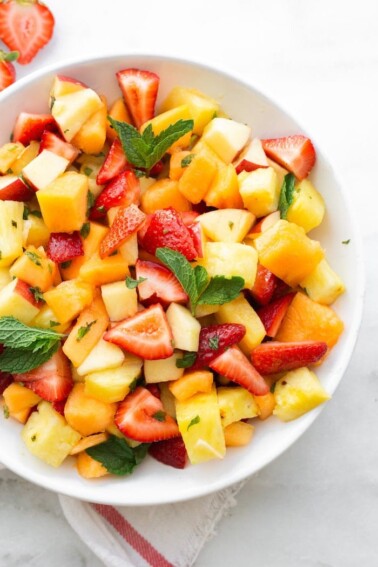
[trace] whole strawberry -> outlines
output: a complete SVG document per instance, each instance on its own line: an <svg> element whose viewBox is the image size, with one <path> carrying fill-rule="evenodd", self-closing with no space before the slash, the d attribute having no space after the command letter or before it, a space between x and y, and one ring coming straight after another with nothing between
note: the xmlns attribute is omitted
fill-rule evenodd
<svg viewBox="0 0 378 567"><path fill-rule="evenodd" d="M14 83L16 76L15 69L12 62L16 60L19 55L17 51L10 52L8 53L4 51L0 50L0 91L4 90L5 88Z"/></svg>

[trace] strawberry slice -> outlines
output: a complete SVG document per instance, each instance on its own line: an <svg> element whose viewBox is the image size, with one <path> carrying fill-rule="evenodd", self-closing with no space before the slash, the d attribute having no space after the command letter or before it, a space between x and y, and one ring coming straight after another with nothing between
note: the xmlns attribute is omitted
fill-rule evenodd
<svg viewBox="0 0 378 567"><path fill-rule="evenodd" d="M49 130L45 130L42 135L41 140L39 151L40 154L44 150L50 151L66 159L72 164L78 156L80 152L77 148L70 143L66 142L56 135Z"/></svg>
<svg viewBox="0 0 378 567"><path fill-rule="evenodd" d="M51 359L37 368L28 372L22 374L18 374L14 376L15 381L24 383L24 385L33 391L46 401L53 402L59 402L67 398L74 384L72 378L70 365L61 348L52 356Z"/></svg>
<svg viewBox="0 0 378 567"><path fill-rule="evenodd" d="M8 53L0 49L0 92L15 82L16 76L15 68L12 62L16 60L18 56L18 52L14 51Z"/></svg>
<svg viewBox="0 0 378 567"><path fill-rule="evenodd" d="M273 296L275 289L277 285L278 279L275 275L266 268L260 264L258 264L257 269L256 278L253 286L250 292L254 300L261 305L267 305L271 300Z"/></svg>
<svg viewBox="0 0 378 567"><path fill-rule="evenodd" d="M139 300L143 302L147 301L150 303L162 302L163 305L166 306L173 302L178 303L187 303L189 299L182 287L180 283L170 270L163 266L154 262L138 259L136 263L136 279L144 278L146 280L138 285Z"/></svg>
<svg viewBox="0 0 378 567"><path fill-rule="evenodd" d="M180 469L184 469L188 461L187 453L183 439L179 436L174 438L152 443L149 449L149 454L158 461L169 466Z"/></svg>
<svg viewBox="0 0 378 567"><path fill-rule="evenodd" d="M273 374L298 368L310 365L318 361L324 356L327 351L327 344L320 341L304 341L302 342L289 342L285 343L277 342L269 342L261 344L252 351L251 356L252 363L258 371L265 375Z"/></svg>
<svg viewBox="0 0 378 567"><path fill-rule="evenodd" d="M218 373L226 377L230 380L242 386L255 395L264 395L269 392L269 388L263 377L259 373L252 365L238 347L232 346L212 362L209 366Z"/></svg>
<svg viewBox="0 0 378 567"><path fill-rule="evenodd" d="M246 330L244 325L238 324L221 324L203 327L200 332L198 353L195 363L191 368L194 370L208 366L229 347L241 341L245 334Z"/></svg>
<svg viewBox="0 0 378 567"><path fill-rule="evenodd" d="M145 218L145 215L136 205L132 204L127 207L120 207L108 232L100 244L99 253L101 258L108 256L115 251L118 247L122 245L128 237L137 232L144 222Z"/></svg>
<svg viewBox="0 0 378 567"><path fill-rule="evenodd" d="M66 399L58 401L56 401L52 402L52 406L54 410L61 414L63 417L64 415L64 410L66 403Z"/></svg>
<svg viewBox="0 0 378 567"><path fill-rule="evenodd" d="M46 252L49 258L56 263L66 262L84 254L82 239L79 232L77 231L71 233L51 233L49 239Z"/></svg>
<svg viewBox="0 0 378 567"><path fill-rule="evenodd" d="M107 183L123 171L124 171L128 163L125 155L123 151L122 144L117 137L113 142L97 175L96 180L98 185L103 185Z"/></svg>
<svg viewBox="0 0 378 567"><path fill-rule="evenodd" d="M49 114L32 114L24 112L21 112L16 121L13 132L13 142L20 142L25 145L29 144L32 140L40 141L45 130L56 130L56 124L54 118ZM4 5L0 4L0 8Z"/></svg>
<svg viewBox="0 0 378 567"><path fill-rule="evenodd" d="M155 211L148 219L148 226L143 235L139 232L139 240L142 247L149 253L154 255L157 248L162 247L168 247L179 252L185 256L189 261L194 260L197 256L197 251L194 245L192 236L189 230L185 225L180 215L172 208L168 208Z"/></svg>
<svg viewBox="0 0 378 567"><path fill-rule="evenodd" d="M122 321L105 333L104 339L117 345L127 351L144 359L151 360L169 358L173 353L173 336L165 314L160 304L155 304L146 309L139 312L135 315Z"/></svg>
<svg viewBox="0 0 378 567"><path fill-rule="evenodd" d="M29 64L39 51L42 48L49 42L52 36L55 22L51 11L44 5L39 3L38 0L9 0L0 4L0 39L12 50L18 51L20 55L18 61L21 64Z"/></svg>
<svg viewBox="0 0 378 567"><path fill-rule="evenodd" d="M21 202L28 201L35 195L35 191L24 183L22 179L14 175L5 175L0 177L0 200L9 200Z"/></svg>
<svg viewBox="0 0 378 567"><path fill-rule="evenodd" d="M125 102L132 117L135 125L138 129L147 121L154 117L156 100L159 86L159 78L156 74L149 71L130 68L116 73L119 85L122 91Z"/></svg>
<svg viewBox="0 0 378 567"><path fill-rule="evenodd" d="M125 400L119 404L118 408L115 415L114 421L119 430L125 435L130 438L142 442L150 442L159 441L180 436L177 424L173 418L166 414L163 405L160 400L145 388L139 386L134 392L126 396Z"/></svg>
<svg viewBox="0 0 378 567"><path fill-rule="evenodd" d="M266 335L273 338L275 337L288 308L295 294L296 293L290 293L279 298L264 306L257 310L257 313L261 320L265 328Z"/></svg>
<svg viewBox="0 0 378 567"><path fill-rule="evenodd" d="M266 139L261 141L264 150L269 157L290 171L300 180L306 178L316 162L316 153L313 145L310 139L302 135L293 135L293 136L271 139Z"/></svg>
<svg viewBox="0 0 378 567"><path fill-rule="evenodd" d="M139 205L140 199L140 184L139 180L131 170L126 170L118 175L109 182L97 198L91 211L90 216L91 220L99 220L104 219L108 210L113 207L122 206L128 206L131 204Z"/></svg>

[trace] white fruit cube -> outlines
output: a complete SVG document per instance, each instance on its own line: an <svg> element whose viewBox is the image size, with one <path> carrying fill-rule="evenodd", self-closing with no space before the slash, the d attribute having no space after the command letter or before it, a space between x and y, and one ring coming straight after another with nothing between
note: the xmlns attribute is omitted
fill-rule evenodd
<svg viewBox="0 0 378 567"><path fill-rule="evenodd" d="M277 174L271 166L267 168L259 168L249 173L243 171L238 177L240 194L242 198L244 206L257 217L265 216L277 210L280 192L280 188L277 181Z"/></svg>
<svg viewBox="0 0 378 567"><path fill-rule="evenodd" d="M197 219L204 231L205 235L214 241L221 242L242 242L242 241L251 228L255 220L255 216L251 212L239 209L220 209L200 215Z"/></svg>
<svg viewBox="0 0 378 567"><path fill-rule="evenodd" d="M52 110L52 114L58 125L65 139L70 142L75 136L86 121L97 111L103 106L101 99L92 89L86 88L56 98Z"/></svg>
<svg viewBox="0 0 378 567"><path fill-rule="evenodd" d="M122 350L117 346L102 339L101 339L92 350L83 362L77 369L78 376L84 376L91 373L118 367L123 363L125 356Z"/></svg>
<svg viewBox="0 0 378 567"><path fill-rule="evenodd" d="M208 242L205 247L205 252L204 257L198 260L198 263L204 267L208 272L209 276L224 276L229 278L235 276L239 276L243 278L245 282L244 288L248 289L252 288L256 277L258 258L256 250L251 246L239 243Z"/></svg>
<svg viewBox="0 0 378 567"><path fill-rule="evenodd" d="M130 391L130 387L140 375L143 362L141 359L130 354L127 354L122 365L116 368L109 369L91 373L85 376L85 394L101 401L110 403L122 401Z"/></svg>
<svg viewBox="0 0 378 567"><path fill-rule="evenodd" d="M101 294L108 314L111 321L117 322L136 314L138 309L138 301L136 289L129 289L126 285L124 280L107 284L101 286Z"/></svg>
<svg viewBox="0 0 378 567"><path fill-rule="evenodd" d="M333 270L326 259L322 259L311 274L304 279L300 284L302 288L304 288L307 294L312 300L325 305L330 305L336 300L338 296L345 292L345 285L341 279Z"/></svg>
<svg viewBox="0 0 378 567"><path fill-rule="evenodd" d="M129 266L135 266L136 262L138 258L138 244L137 233L130 236L119 248L119 252L125 261Z"/></svg>
<svg viewBox="0 0 378 567"><path fill-rule="evenodd" d="M39 312L39 308L36 306L34 298L27 284L17 278L15 278L0 291L0 317L7 316L12 316L20 320L25 324L29 324Z"/></svg>
<svg viewBox="0 0 378 567"><path fill-rule="evenodd" d="M195 317L193 317L189 310L183 306L172 302L167 310L166 315L173 334L174 344L175 348L190 351L198 351L199 341L199 337L201 326Z"/></svg>
<svg viewBox="0 0 378 567"><path fill-rule="evenodd" d="M207 143L226 164L228 164L232 162L237 154L241 151L246 144L251 134L251 128L242 123L237 122L226 118L214 118L205 128L201 140Z"/></svg>
<svg viewBox="0 0 378 567"><path fill-rule="evenodd" d="M240 154L234 164L236 168L244 159L256 165L268 166L268 162L267 157L262 146L261 140L257 138L253 138Z"/></svg>
<svg viewBox="0 0 378 567"><path fill-rule="evenodd" d="M182 358L182 352L176 352L168 358L159 360L146 360L144 363L144 375L146 383L155 383L176 380L182 377L184 373L184 368L177 368L176 361Z"/></svg>
<svg viewBox="0 0 378 567"><path fill-rule="evenodd" d="M274 169L277 175L277 180L279 188L281 189L285 176L290 172L283 167L269 158L267 158L268 165Z"/></svg>
<svg viewBox="0 0 378 567"><path fill-rule="evenodd" d="M310 181L306 179L298 183L295 187L293 202L290 206L287 213L287 219L289 222L293 222L303 227L306 233L320 225L324 217L325 211L325 204L323 198Z"/></svg>
<svg viewBox="0 0 378 567"><path fill-rule="evenodd" d="M35 158L22 170L22 174L26 181L38 190L44 189L65 171L69 164L69 160L48 150L44 150Z"/></svg>
<svg viewBox="0 0 378 567"><path fill-rule="evenodd" d="M23 252L23 228L24 224L23 217L24 206L22 202L8 201L0 201L0 268L7 267Z"/></svg>

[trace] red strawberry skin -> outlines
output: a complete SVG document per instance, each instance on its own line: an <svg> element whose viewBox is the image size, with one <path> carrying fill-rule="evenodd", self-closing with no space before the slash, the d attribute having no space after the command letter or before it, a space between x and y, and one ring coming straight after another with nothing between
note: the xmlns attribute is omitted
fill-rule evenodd
<svg viewBox="0 0 378 567"><path fill-rule="evenodd" d="M122 206L128 206L131 204L139 205L140 201L140 182L132 170L126 170L118 175L109 182L97 198L91 211L90 220L100 220L104 219L108 210L113 207Z"/></svg>
<svg viewBox="0 0 378 567"><path fill-rule="evenodd" d="M229 347L241 341L246 332L244 325L238 324L220 324L206 327L203 327L200 332L198 354L195 362L191 369L194 370L208 366Z"/></svg>
<svg viewBox="0 0 378 567"><path fill-rule="evenodd" d="M64 141L52 132L46 129L42 134L39 152L40 153L44 150L50 151L66 159L71 163L77 158L79 154L79 150L69 143Z"/></svg>
<svg viewBox="0 0 378 567"><path fill-rule="evenodd" d="M47 254L50 259L55 262L58 263L66 262L84 254L82 239L78 231L71 233L51 233L47 246Z"/></svg>
<svg viewBox="0 0 378 567"><path fill-rule="evenodd" d="M188 461L187 453L184 442L181 437L174 438L156 442L151 444L149 448L149 454L160 462L178 469L184 469Z"/></svg>
<svg viewBox="0 0 378 567"><path fill-rule="evenodd" d="M0 395L2 395L5 389L13 382L13 378L11 374L0 371Z"/></svg>
<svg viewBox="0 0 378 567"><path fill-rule="evenodd" d="M101 259L109 255L116 250L119 246L123 244L128 237L137 232L144 222L145 218L145 215L136 205L132 204L127 207L120 207L108 232L100 245L99 252Z"/></svg>
<svg viewBox="0 0 378 567"><path fill-rule="evenodd" d="M143 302L147 301L156 303L158 301L163 303L163 305L168 305L173 302L178 303L187 303L189 298L183 289L180 283L170 270L163 266L154 262L138 259L135 266L136 270L136 279L145 278L143 282L138 285L139 300Z"/></svg>
<svg viewBox="0 0 378 567"><path fill-rule="evenodd" d="M194 260L197 256L197 251L194 245L192 236L189 230L185 225L180 215L172 208L158 210L149 217L148 222L148 226L143 236L139 234L141 246L148 252L154 255L158 247L167 247L181 253L190 261Z"/></svg>
<svg viewBox="0 0 378 567"><path fill-rule="evenodd" d="M327 347L326 343L319 341L304 341L302 342L289 342L285 343L275 342L269 342L261 344L252 351L251 356L252 363L259 372L264 375L268 375L291 370L315 363L321 359L327 353Z"/></svg>
<svg viewBox="0 0 378 567"><path fill-rule="evenodd" d="M21 178L14 177L9 184L4 187L0 188L0 200L9 200L21 202L28 201L35 195L35 191L23 182Z"/></svg>
<svg viewBox="0 0 378 567"><path fill-rule="evenodd" d="M102 185L107 183L122 172L126 167L128 163L125 155L123 151L121 143L117 137L113 142L106 157L102 166L98 173L96 178L97 184Z"/></svg>
<svg viewBox="0 0 378 567"><path fill-rule="evenodd" d="M6 61L7 54L0 50L0 92L15 82L16 76L15 68L11 61Z"/></svg>
<svg viewBox="0 0 378 567"><path fill-rule="evenodd" d="M266 268L259 263L257 267L256 278L253 287L250 291L251 295L256 302L261 305L267 305L271 300L275 291L277 285L278 279L275 275Z"/></svg>
<svg viewBox="0 0 378 567"><path fill-rule="evenodd" d="M296 293L290 293L279 298L264 306L257 310L257 313L261 320L265 328L266 333L268 337L274 338L278 331L280 325L292 300Z"/></svg>
<svg viewBox="0 0 378 567"><path fill-rule="evenodd" d="M32 114L24 112L19 114L13 130L13 142L20 142L25 145L29 144L32 141L40 141L45 130L56 130L56 124L54 118L49 114ZM1 3L0 8L3 6Z"/></svg>
<svg viewBox="0 0 378 567"><path fill-rule="evenodd" d="M310 139L302 135L296 135L279 138L262 140L262 145L265 152L271 159L277 162L295 175L300 181L306 178L315 164L316 158L316 153L313 145Z"/></svg>
<svg viewBox="0 0 378 567"><path fill-rule="evenodd" d="M155 109L155 105L160 81L158 76L154 73L144 70L131 68L119 71L116 75L126 103L135 125L138 129L147 121L154 117Z"/></svg>

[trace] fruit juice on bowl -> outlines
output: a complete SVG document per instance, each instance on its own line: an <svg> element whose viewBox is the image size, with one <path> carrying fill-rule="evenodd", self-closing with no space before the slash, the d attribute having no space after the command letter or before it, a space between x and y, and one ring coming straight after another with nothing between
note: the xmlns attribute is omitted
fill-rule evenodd
<svg viewBox="0 0 378 567"><path fill-rule="evenodd" d="M0 118L3 145L8 141L8 133L14 129L16 118L22 112L49 114L49 100L57 121L67 111L64 105L68 100L76 100L78 97L69 94L85 90L85 104L81 103L89 117L101 109L97 93L106 96L108 106L120 97L120 86L116 77L120 70L131 69L148 70L149 77L153 74L160 79L156 108L172 112L172 108L163 108L169 106L169 96L177 101L172 104L176 119L185 121L187 110L180 107L180 98L175 87L197 89L221 106L221 111L211 116L214 125L205 130L208 144L222 137L225 126L228 129L231 123L237 124L231 134L240 140L240 137L246 136L240 147L247 145L248 134L246 124L252 127L253 140L272 140L292 136L306 138L307 134L285 111L250 86L217 70L195 63L165 57L145 56L145 55L126 55L70 63L55 66L32 75L13 86L8 91L0 96L3 111ZM137 470L127 477L112 475L100 476L102 464L95 469L99 472L97 480L88 480L80 476L75 468L75 459L81 462L84 470L88 470L87 457L85 455L91 453L91 447L88 446L88 453L84 450L80 459L74 456L69 457L58 468L51 467L28 452L21 436L22 425L12 419L4 420L0 429L1 450L0 459L7 466L24 477L49 489L90 501L113 504L141 505L180 501L209 493L243 479L259 470L288 448L309 427L321 410L322 405L294 420L284 423L273 416L266 420L253 419L254 428L253 441L245 446L229 447L224 457L218 447L209 447L202 442L203 451L213 451L215 458L199 465L189 465L180 470L163 465L156 458L162 460L162 450L154 443L155 459L149 456L139 464ZM107 203L104 194L100 198L102 187L98 188L94 182L91 186L96 193L94 197L100 199L101 206L96 206L100 217L93 222L97 223L98 242L107 243L105 252L109 262L109 270L120 270L119 282L110 281L106 273L98 284L102 291L102 300L98 296L90 297L91 317L76 324L78 335L66 341L66 352L70 353L70 358L80 375L75 375L74 395L70 395L64 418L59 413L59 406L54 407L57 435L62 435L61 422L66 418L76 427L65 431L64 441L76 446L83 438L102 433L87 427L80 418L73 417L78 408L87 403L84 387L91 389L92 395L97 396L102 383L97 380L86 380L86 387L83 382L83 376L91 376L91 371L98 370L97 360L111 356L114 368L119 368L117 356L124 357L126 350L127 362L140 367L140 359L135 357L140 351L129 354L130 344L120 339L120 333L117 331L119 320L129 321L134 315L126 309L120 315L120 304L124 309L129 299L125 299L126 292L136 298L135 288L140 285L139 300L147 302L145 305L146 317L159 322L159 330L167 324L168 332L172 332L177 343L177 349L189 353L196 350L190 341L197 331L198 340L199 322L185 306L186 289L179 291L184 297L176 296L171 304L164 303L164 298L158 305L148 305L148 280L158 279L164 282L163 288L170 289L166 277L172 258L166 253L159 255L155 249L152 253L156 253L162 266L151 273L149 262L154 259L146 244L139 263L139 274L124 273L122 264L113 253L118 247L119 241L115 242L108 235L107 223L117 223L123 231L126 221L122 223L121 215L115 211L107 220L103 218ZM359 238L351 216L346 197L332 169L313 140L316 149L317 162L308 179L319 190L326 205L326 217L318 228L310 232L311 241L318 240L325 249L327 260L346 286L347 292L339 296L333 307L345 326L337 344L322 365L316 367L316 373L324 389L331 396L341 378L349 359L356 338L362 303L362 274ZM248 177L251 172L247 171L239 193L231 205L224 206L217 200L218 195L207 197L208 203L218 211L214 222L213 217L201 215L201 222L196 222L193 242L198 242L208 251L208 258L198 258L198 263L212 278L218 274L212 273L212 263L219 260L219 255L224 253L218 239L219 227L225 226L232 231L236 222L253 223L251 217L257 216L259 219L272 216L265 224L267 235L270 221L272 230L278 221L281 232L277 233L277 240L291 237L291 227L287 236L288 226L296 223L294 209L289 207L287 220L281 220L274 209L265 208L256 210L252 204L251 188L255 188L262 178L267 186L271 186L276 176L281 175L283 180L285 173L277 166L275 174L272 169L272 161L259 162L258 174ZM172 379L172 374L168 374L173 386L169 396L176 395L177 420L181 421L181 433L189 448L190 437L196 428L203 427L211 412L218 413L218 417L213 419L219 424L219 404L223 404L226 415L231 402L230 397L239 395L238 404L246 404L246 397L250 401L252 395L243 387L229 388L227 380L224 383L218 382L218 394L209 392L204 413L198 403L190 414L190 402L179 400L181 384L177 374L177 380ZM159 423L161 411L160 402L149 397L155 390L154 377L149 383L150 390L139 386L135 392L131 392L124 402L108 398L99 400L97 414L105 423L109 418L107 412L114 412L117 403L118 427L129 432L127 416L132 409L129 404L135 400L143 406L148 400L156 409L154 418ZM53 168L52 180L40 179L40 169L26 168L26 177L29 176L29 182L38 188L43 194L44 186L69 173L76 183L77 204L84 194L82 178L79 179L69 170L68 162L76 163L77 155L69 154L59 159L55 156L53 165L50 159L47 160L47 166L43 169L50 172ZM199 379L202 385L209 380L213 380L213 374L228 375L231 362L237 361L245 369L244 355L233 345L215 360L208 361L210 372L207 366L193 370L192 385L196 393ZM51 224L58 234L72 234L82 229L89 221L79 214L79 207L72 207L65 219L63 215L49 215L48 190L38 200L44 221ZM227 308L227 303L219 307L218 315L214 310L201 314L210 317L210 322L217 325L235 325L227 331L235 333L235 342L241 341L237 333L243 325L249 303L243 296L233 299L231 310ZM257 239L251 227L250 239L260 243L247 248L239 242L230 247L231 255L241 253L238 271L243 274L244 279L249 277L245 265L256 255L255 247L262 256L265 253L264 232ZM71 293L74 285L75 293L88 298L93 291L87 281L92 282L93 264L81 274L85 273L86 283L78 283L74 274L75 262L61 270L64 278L64 269L72 275L64 281L65 293ZM144 180L142 183L142 210L141 214L137 206L133 210L133 232L140 229L145 214L154 216L152 193ZM60 284L57 280L43 292L51 312L58 314L59 305L65 294L56 293ZM160 383L167 367L165 363L156 366L156 359L148 360L149 351L143 352L145 377L153 376L159 371ZM82 362L82 354L91 332L99 333L99 339L105 331L103 338L96 344L96 350L91 359ZM164 226L159 223L166 213L158 217L155 215L154 224L147 226L148 241L156 237L160 243L165 231ZM63 312L57 322L60 324L59 331L63 333L72 333L71 325L82 310L76 314L74 307L70 306L73 310L66 320ZM76 147L74 142L77 132L72 137L68 130L73 127L72 123L61 126L61 132L58 137L63 139L65 151L70 146ZM38 396L35 402L42 404L33 420L38 431L37 415L42 414L51 426L51 409L48 401L39 402ZM293 384L313 383L312 372L296 372L290 378ZM269 342L265 342L258 348L254 344L255 354L255 365L266 363L266 344L269 349ZM212 333L211 325L206 326L207 333L202 335L214 351L219 348L219 336ZM299 230L295 234L303 244L306 262L311 254L315 253L306 236ZM198 195L195 199L182 181L180 207L189 201L195 207ZM57 96L51 99L50 92L55 78L61 78L60 82L70 89L62 95L57 91ZM192 161L192 148L185 151L178 165L188 171ZM108 439L109 431L115 445L121 436L118 428L105 428L105 425L97 427L106 431L105 439ZM290 341L290 326L287 324L278 330L278 341ZM231 132L226 140L227 143L216 147L223 160L227 161L227 152L229 152ZM309 308L311 300L303 291L294 300L302 305L301 309ZM290 282L292 297L297 290L299 274L284 276ZM316 195L305 180L300 182L303 194ZM208 169L205 170L210 176L214 158L210 159L207 154L202 158ZM285 402L285 379L279 379L277 385ZM263 159L268 159L260 146L251 150L253 156L263 155ZM159 180L161 190L166 192L172 180ZM231 166L225 165L224 174L234 179L235 173ZM46 134L45 149L54 149L51 145L54 136ZM226 218L224 212L219 216L219 210L233 208L233 216ZM182 446L174 446L176 459L182 459ZM170 225L176 222L181 228L182 222L174 215L169 219ZM239 277L232 270L232 261L229 261L230 271L228 277ZM312 293L314 281L309 279L307 293ZM88 143L82 136L76 139L76 145ZM181 212L188 225L190 210ZM121 173L130 186L131 173ZM174 361L168 372L177 372L178 367ZM164 348L169 359L170 345L168 339ZM34 391L30 390L30 394L41 395L41 390L34 386ZM135 285L134 290L124 285L125 277L130 279L129 286ZM184 324L191 331L184 334L179 330ZM235 436L243 436L246 429L242 424L239 432ZM175 420L170 416L161 418L172 424ZM166 395L167 383L161 389L161 397ZM29 425L29 439L35 435L33 428ZM255 415L261 415L262 409L256 405ZM128 328L129 322L123 325L121 336ZM28 303L22 303L30 309L30 320L33 320L31 308ZM81 153L94 154L93 148ZM55 238L54 244L59 247L59 238ZM269 250L267 252L268 262L272 260ZM95 441L100 445L100 441L104 442L103 436ZM72 248L80 241L69 243ZM65 264L59 255L59 265ZM295 273L299 266L292 265ZM277 267L282 273L282 263ZM119 376L115 370L110 375ZM25 317L25 309L19 317ZM351 263L357 268L350 270ZM187 257L191 261L196 258L192 256ZM130 224L130 215L127 216L127 222ZM258 342L262 342L264 331ZM140 126L134 116L134 123ZM199 149L202 140L197 141ZM243 253L240 252L239 246L243 247ZM182 265L187 268L184 258ZM266 152L269 153L269 148L265 145ZM22 288L22 278L18 276ZM192 462L196 461L196 456L192 457ZM245 255L245 249L248 248L248 254ZM16 297L29 293L20 293ZM258 327L258 318L254 320ZM247 367L250 373L250 361ZM169 202L162 208L169 207ZM79 339L78 348L75 340ZM321 398L323 390L319 390ZM155 490L159 482L159 490ZM227 121L228 116L233 121ZM172 163L174 154L170 157ZM83 172L85 165L81 164ZM57 228L57 223L63 223ZM52 240L48 239L51 247ZM20 268L17 264L15 271ZM122 298L118 301L113 298ZM122 285L114 285L123 282Z"/></svg>

